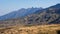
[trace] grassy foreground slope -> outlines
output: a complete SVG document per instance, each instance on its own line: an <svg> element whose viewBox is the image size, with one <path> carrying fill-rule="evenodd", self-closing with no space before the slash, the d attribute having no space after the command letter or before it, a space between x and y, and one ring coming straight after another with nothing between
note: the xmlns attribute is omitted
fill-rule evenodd
<svg viewBox="0 0 60 34"><path fill-rule="evenodd" d="M15 26L4 28L0 28L0 34L58 34L58 33L60 29L60 24L52 24L50 25L43 25L31 26Z"/></svg>

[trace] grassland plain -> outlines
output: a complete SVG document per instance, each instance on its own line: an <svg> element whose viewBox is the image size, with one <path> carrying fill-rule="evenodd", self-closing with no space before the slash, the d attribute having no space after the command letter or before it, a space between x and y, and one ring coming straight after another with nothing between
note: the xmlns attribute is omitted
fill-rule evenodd
<svg viewBox="0 0 60 34"><path fill-rule="evenodd" d="M0 28L0 34L59 34L60 30L60 24L53 24L49 25L42 25L30 26L12 26L12 27Z"/></svg>

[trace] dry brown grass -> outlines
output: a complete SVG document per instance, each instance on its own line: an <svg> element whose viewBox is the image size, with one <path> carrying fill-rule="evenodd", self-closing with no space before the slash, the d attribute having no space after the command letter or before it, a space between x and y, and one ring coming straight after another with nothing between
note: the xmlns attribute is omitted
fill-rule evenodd
<svg viewBox="0 0 60 34"><path fill-rule="evenodd" d="M0 28L0 34L57 34L57 30L60 30L60 24L53 24L51 25L43 25L31 26L30 27L26 26L20 27L21 26L16 26L5 28Z"/></svg>

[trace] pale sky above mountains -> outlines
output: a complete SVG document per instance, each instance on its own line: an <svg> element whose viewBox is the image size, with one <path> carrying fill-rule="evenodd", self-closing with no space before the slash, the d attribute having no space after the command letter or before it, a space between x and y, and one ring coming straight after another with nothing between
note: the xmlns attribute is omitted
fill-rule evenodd
<svg viewBox="0 0 60 34"><path fill-rule="evenodd" d="M0 16L1 16L8 13L22 8L26 8L37 7L47 8L47 7L60 3L60 0L0 0Z"/></svg>

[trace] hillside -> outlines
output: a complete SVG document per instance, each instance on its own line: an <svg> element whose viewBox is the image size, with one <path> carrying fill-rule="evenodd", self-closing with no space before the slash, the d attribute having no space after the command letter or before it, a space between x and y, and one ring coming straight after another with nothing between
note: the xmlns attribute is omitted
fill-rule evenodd
<svg viewBox="0 0 60 34"><path fill-rule="evenodd" d="M41 10L41 12L36 14L32 14L25 17L27 25L28 24L60 24L60 4L56 4L56 5L49 7L45 9ZM39 10L38 9L38 11L39 11Z"/></svg>
<svg viewBox="0 0 60 34"><path fill-rule="evenodd" d="M44 8L35 8L31 7L33 8L26 8L28 9L23 8L15 11L13 11L10 13L6 14L2 16L0 16L0 20L3 20L15 18L22 18L26 16L34 13L38 10L42 10Z"/></svg>
<svg viewBox="0 0 60 34"><path fill-rule="evenodd" d="M23 18L15 18L5 20L1 20L0 23L1 25L2 23L1 28L3 26L4 27L16 25L38 25L51 24L60 24L60 4L56 4L56 5L46 8L42 10L38 10L36 11L32 14L28 15ZM19 15L15 16L17 17ZM7 16L6 18L8 18ZM12 14L13 14L13 13L12 12ZM9 14L9 16L10 16L10 15ZM11 16L12 16L12 15L11 14Z"/></svg>

